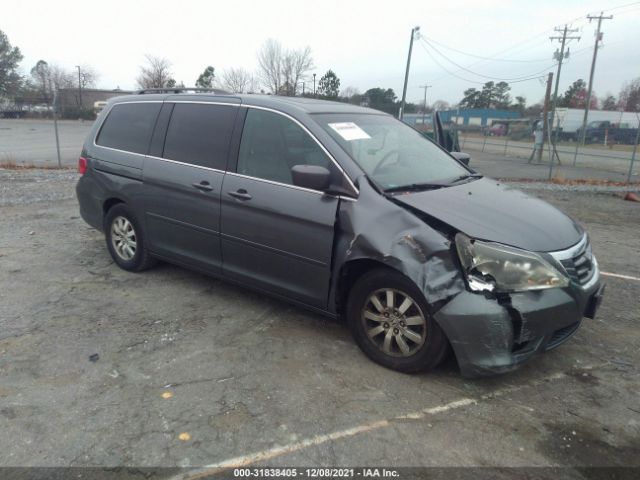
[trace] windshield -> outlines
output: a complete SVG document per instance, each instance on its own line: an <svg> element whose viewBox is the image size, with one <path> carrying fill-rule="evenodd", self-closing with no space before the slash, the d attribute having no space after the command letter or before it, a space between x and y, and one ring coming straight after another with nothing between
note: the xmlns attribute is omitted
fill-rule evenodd
<svg viewBox="0 0 640 480"><path fill-rule="evenodd" d="M370 114L315 114L314 118L362 168L368 176L384 189L397 189L405 186L427 184L447 184L471 173L436 145L405 124L389 116Z"/></svg>

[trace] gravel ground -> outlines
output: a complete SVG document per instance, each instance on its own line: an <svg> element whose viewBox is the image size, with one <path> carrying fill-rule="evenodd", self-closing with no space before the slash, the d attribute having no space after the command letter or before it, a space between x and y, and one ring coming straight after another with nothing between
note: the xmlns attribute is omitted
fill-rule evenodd
<svg viewBox="0 0 640 480"><path fill-rule="evenodd" d="M377 366L360 354L343 325L217 280L166 264L142 274L131 274L116 268L106 252L103 237L80 220L73 190L76 174L69 171L0 171L0 432L0 466L91 466L182 467L207 472L206 466L239 458L251 465L434 466L557 466L569 468L572 478L589 478L588 466L640 466L640 383L639 282L606 276L607 294L597 320L587 320L568 344L535 359L512 374L481 380L464 380L452 360L429 375L402 375ZM522 185L572 215L587 228L603 271L640 277L639 204L622 200L618 193L568 190L562 186Z"/></svg>
<svg viewBox="0 0 640 480"><path fill-rule="evenodd" d="M11 169L0 169L0 207L16 205L28 205L41 202L50 202L75 198L75 184L79 175L73 170Z"/></svg>

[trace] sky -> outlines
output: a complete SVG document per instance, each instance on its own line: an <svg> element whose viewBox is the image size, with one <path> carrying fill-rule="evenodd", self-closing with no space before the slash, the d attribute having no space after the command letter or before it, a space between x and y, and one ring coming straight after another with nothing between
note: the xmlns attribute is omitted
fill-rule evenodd
<svg viewBox="0 0 640 480"><path fill-rule="evenodd" d="M640 3L629 0L445 0L398 0L393 2L348 0L289 1L285 0L233 2L207 1L173 2L138 0L99 2L90 0L78 1L4 0L0 28L23 53L22 71L26 74L40 58L73 70L76 65L90 65L99 73L98 88L132 89L146 54L168 58L175 80L191 87L208 64L214 66L217 74L233 66L257 72L256 52L267 39L274 38L289 48L311 47L318 80L330 68L339 76L342 88L355 87L361 92L373 87L391 88L401 97L411 29L419 25L422 38L415 41L408 84L407 100L422 103L424 90L419 87L428 84L427 104L439 99L455 104L460 101L464 90L490 80L534 78L512 84L511 96L523 95L531 105L544 97L546 73L555 70L552 54L560 44L548 38L559 34L553 29L568 23L582 39L569 42L570 56L563 66L559 89L561 94L576 78L588 79L597 22L589 22L585 16L603 11L614 19L602 21L603 47L599 51L593 91L602 99L607 93L618 94L623 83L640 76Z"/></svg>

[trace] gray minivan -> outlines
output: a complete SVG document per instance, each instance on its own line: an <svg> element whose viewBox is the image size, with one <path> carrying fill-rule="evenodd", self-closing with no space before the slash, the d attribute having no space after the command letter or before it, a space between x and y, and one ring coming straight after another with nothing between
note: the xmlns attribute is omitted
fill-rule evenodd
<svg viewBox="0 0 640 480"><path fill-rule="evenodd" d="M107 247L115 262L123 269L137 272L151 267L158 259L224 278L336 318L345 318L359 347L374 361L399 371L414 372L434 368L451 348L464 376L486 375L512 370L538 352L547 351L565 342L579 327L583 317L593 318L603 295L597 265L586 233L577 223L547 203L481 175L407 125L379 111L341 103L302 98L186 92L141 93L110 100L86 140L79 161L80 178L76 187L82 218L105 234Z"/></svg>

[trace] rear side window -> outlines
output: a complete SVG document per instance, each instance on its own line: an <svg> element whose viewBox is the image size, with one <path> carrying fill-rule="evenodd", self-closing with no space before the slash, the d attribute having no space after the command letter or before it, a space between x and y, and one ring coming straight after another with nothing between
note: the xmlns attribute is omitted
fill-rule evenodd
<svg viewBox="0 0 640 480"><path fill-rule="evenodd" d="M161 107L161 103L122 103L114 106L109 113L101 129L96 141L97 145L146 155L150 139L156 119Z"/></svg>
<svg viewBox="0 0 640 480"><path fill-rule="evenodd" d="M168 127L165 142L163 157L172 160L222 170L226 169L226 163L237 107L225 105L205 104L184 104L176 103Z"/></svg>

